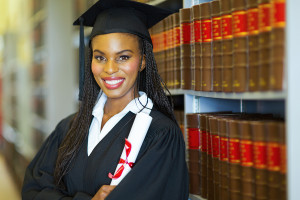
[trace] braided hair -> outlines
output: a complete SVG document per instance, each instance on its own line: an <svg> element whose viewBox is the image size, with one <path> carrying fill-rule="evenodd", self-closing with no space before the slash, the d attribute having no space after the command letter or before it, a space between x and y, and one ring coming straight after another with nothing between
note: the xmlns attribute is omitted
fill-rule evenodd
<svg viewBox="0 0 300 200"><path fill-rule="evenodd" d="M94 78L91 68L91 64L93 55L92 48L89 46L87 53L87 61L85 67L85 77L83 91L83 99L79 106L79 111L75 116L69 131L68 131L59 148L54 174L54 180L56 185L60 188L66 188L62 180L71 168L71 164L88 134L90 125L92 121L92 112L98 97L100 90L101 90ZM137 78L137 91L144 91L153 102L154 106L155 107L176 123L175 117L173 113L173 102L169 100L164 90L170 93L165 84L158 73L157 66L154 57L152 44L148 41L136 36L138 40L141 57L145 56L145 69L139 72Z"/></svg>

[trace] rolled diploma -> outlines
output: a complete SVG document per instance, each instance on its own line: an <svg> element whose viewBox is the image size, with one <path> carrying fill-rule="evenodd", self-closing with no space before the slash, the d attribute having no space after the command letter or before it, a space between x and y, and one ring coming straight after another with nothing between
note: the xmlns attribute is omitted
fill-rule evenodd
<svg viewBox="0 0 300 200"><path fill-rule="evenodd" d="M152 117L147 114L143 113L137 113L136 116L128 137L128 140L131 144L131 151L129 154L128 158L128 162L132 162L135 163L138 154L143 142L148 130L152 120ZM129 165L125 163L124 167L125 166L124 170L122 174L119 178L115 179L112 179L110 186L111 185L118 185L125 176L129 173L131 169ZM126 156L125 147L124 148L121 157L121 158L125 160ZM115 174L118 169L122 166L122 164L118 164L114 174Z"/></svg>

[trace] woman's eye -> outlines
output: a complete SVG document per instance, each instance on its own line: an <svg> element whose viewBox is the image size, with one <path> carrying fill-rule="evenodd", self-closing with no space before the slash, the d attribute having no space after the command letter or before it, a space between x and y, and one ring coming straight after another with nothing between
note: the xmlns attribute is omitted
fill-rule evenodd
<svg viewBox="0 0 300 200"><path fill-rule="evenodd" d="M130 57L125 55L123 55L119 57L119 60L122 61L128 60Z"/></svg>
<svg viewBox="0 0 300 200"><path fill-rule="evenodd" d="M95 59L99 61L105 61L107 59L105 57L101 56L95 56Z"/></svg>

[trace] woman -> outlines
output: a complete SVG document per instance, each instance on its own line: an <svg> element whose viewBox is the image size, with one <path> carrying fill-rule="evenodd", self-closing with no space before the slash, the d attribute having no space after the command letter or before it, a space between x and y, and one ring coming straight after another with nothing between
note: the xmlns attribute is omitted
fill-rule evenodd
<svg viewBox="0 0 300 200"><path fill-rule="evenodd" d="M93 25L88 52L88 59L85 69L84 84L81 103L79 112L66 118L59 123L54 131L48 138L26 170L22 194L22 199L91 199L95 200L112 199L148 200L166 199L179 200L188 199L188 178L185 160L185 146L181 132L174 118L171 106L164 92L153 56L151 39L147 29L158 21L167 16L168 12L155 7L129 1L113 0L101 0L81 16L85 25ZM113 178L107 174L114 173L124 146L125 140L128 136L136 114L141 112L148 114L152 117L152 121L138 154L137 158L131 170L117 186L110 185ZM156 17L150 16L156 13ZM152 18L157 18L150 22Z"/></svg>

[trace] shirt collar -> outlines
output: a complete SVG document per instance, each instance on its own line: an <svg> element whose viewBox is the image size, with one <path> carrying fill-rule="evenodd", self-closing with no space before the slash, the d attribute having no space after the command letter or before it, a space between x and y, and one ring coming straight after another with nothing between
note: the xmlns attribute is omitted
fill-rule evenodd
<svg viewBox="0 0 300 200"><path fill-rule="evenodd" d="M137 115L138 112L142 112L148 114L150 113L153 106L153 103L151 99L146 96L148 95L144 92L140 91L139 92L140 97L134 99L119 113L126 113L130 111ZM107 96L101 91L99 94L98 98L98 102L96 104L93 109L92 115L98 119L98 120L102 119L104 110L104 108L107 98ZM148 99L148 103L147 101ZM145 105L145 109L144 107Z"/></svg>

